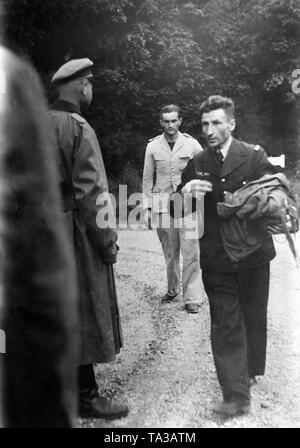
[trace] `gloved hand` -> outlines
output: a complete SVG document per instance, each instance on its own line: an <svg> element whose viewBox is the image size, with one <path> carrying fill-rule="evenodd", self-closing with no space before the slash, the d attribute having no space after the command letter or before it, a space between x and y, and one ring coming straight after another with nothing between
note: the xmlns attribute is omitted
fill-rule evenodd
<svg viewBox="0 0 300 448"><path fill-rule="evenodd" d="M104 264L109 265L115 264L117 260L117 254L119 250L119 246L115 243L114 244L108 247L104 248L101 249L101 257L104 263Z"/></svg>

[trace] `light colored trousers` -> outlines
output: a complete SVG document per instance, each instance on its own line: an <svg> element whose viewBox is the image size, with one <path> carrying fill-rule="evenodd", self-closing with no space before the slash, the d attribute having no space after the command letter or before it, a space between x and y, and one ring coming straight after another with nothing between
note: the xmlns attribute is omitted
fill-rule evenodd
<svg viewBox="0 0 300 448"><path fill-rule="evenodd" d="M182 276L183 298L185 304L190 303L202 303L206 295L204 289L202 279L202 275L200 267L200 259L199 236L196 230L197 223L194 214L189 221L188 229L182 220L177 219L167 218L170 225L164 225L163 217L167 217L165 213L156 214L154 221L156 224L158 237L161 243L165 259L167 271L168 294L174 296L180 292L180 248L181 250L183 263Z"/></svg>

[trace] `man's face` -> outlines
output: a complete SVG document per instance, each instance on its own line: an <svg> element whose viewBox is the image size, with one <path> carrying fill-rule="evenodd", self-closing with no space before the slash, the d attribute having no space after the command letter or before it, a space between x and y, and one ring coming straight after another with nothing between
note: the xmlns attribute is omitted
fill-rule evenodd
<svg viewBox="0 0 300 448"><path fill-rule="evenodd" d="M85 78L83 81L82 89L81 102L81 108L83 111L87 111L89 108L93 98L93 84L91 79L89 78Z"/></svg>
<svg viewBox="0 0 300 448"><path fill-rule="evenodd" d="M235 127L235 119L226 114L225 110L221 108L209 112L203 113L201 120L202 126L202 131L203 135L207 142L210 147L215 148L222 147L226 141L227 141Z"/></svg>
<svg viewBox="0 0 300 448"><path fill-rule="evenodd" d="M160 123L165 133L170 136L173 136L177 134L182 121L182 119L178 117L178 112L171 112L167 113L162 113L162 118L160 119Z"/></svg>

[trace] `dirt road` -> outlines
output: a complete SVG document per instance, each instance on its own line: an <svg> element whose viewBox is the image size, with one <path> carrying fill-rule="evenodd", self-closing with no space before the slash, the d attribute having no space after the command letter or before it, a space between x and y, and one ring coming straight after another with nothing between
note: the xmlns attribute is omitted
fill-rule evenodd
<svg viewBox="0 0 300 448"><path fill-rule="evenodd" d="M97 376L101 393L126 397L130 407L129 417L111 422L100 420L79 420L79 427L122 428L215 428L222 427L247 428L300 427L300 275L287 244L281 235L276 237L277 256L271 264L271 284L268 319L268 349L266 374L252 390L252 409L249 415L224 421L209 411L209 404L221 397L212 359L209 334L210 320L207 301L199 314L191 315L184 312L182 297L171 304L160 304L160 298L165 292L165 270L163 257L156 233L152 231L123 230L119 235L120 252L116 269L116 274L125 344L124 349L116 362L97 366ZM298 251L300 254L300 244L297 240Z"/></svg>

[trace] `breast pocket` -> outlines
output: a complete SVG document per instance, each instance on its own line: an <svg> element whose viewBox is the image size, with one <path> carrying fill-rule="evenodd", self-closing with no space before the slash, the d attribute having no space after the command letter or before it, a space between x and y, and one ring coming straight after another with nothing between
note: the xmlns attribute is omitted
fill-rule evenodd
<svg viewBox="0 0 300 448"><path fill-rule="evenodd" d="M167 154L166 155L162 154L154 154L154 159L156 164L158 164L164 162L168 162L169 158Z"/></svg>
<svg viewBox="0 0 300 448"><path fill-rule="evenodd" d="M155 167L155 173L156 179L155 184L155 188L158 189L162 188L163 184L167 181L169 181L170 173L170 161L168 155L160 154L156 154L154 155Z"/></svg>

